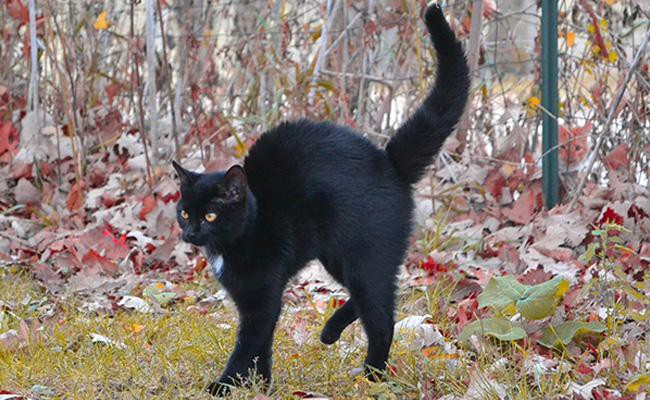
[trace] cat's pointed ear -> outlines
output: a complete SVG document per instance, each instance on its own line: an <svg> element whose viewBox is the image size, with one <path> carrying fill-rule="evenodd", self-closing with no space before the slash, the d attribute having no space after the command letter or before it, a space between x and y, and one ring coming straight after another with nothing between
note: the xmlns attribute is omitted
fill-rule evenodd
<svg viewBox="0 0 650 400"><path fill-rule="evenodd" d="M176 162L172 160L172 164L177 173L181 183L181 187L185 187L190 186L196 181L197 177L195 173L185 169Z"/></svg>
<svg viewBox="0 0 650 400"><path fill-rule="evenodd" d="M245 198L247 190L247 178L244 169L238 165L234 165L227 171L221 184L221 192L227 202L237 202Z"/></svg>

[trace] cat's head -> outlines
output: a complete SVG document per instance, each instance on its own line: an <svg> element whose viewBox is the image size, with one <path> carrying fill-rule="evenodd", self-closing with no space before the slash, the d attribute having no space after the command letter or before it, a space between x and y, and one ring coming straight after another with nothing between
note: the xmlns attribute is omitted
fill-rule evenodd
<svg viewBox="0 0 650 400"><path fill-rule="evenodd" d="M249 205L252 200L252 194L248 189L246 175L242 167L235 165L225 172L198 173L184 169L177 162L172 163L179 177L181 197L177 205L177 219L182 231L182 239L187 242L199 246L214 246L221 247L226 244L234 241L243 234L251 217L251 209Z"/></svg>

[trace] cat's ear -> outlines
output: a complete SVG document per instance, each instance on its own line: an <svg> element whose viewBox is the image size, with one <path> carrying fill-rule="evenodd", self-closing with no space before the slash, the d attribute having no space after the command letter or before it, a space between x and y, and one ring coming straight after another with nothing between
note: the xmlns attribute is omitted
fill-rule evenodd
<svg viewBox="0 0 650 400"><path fill-rule="evenodd" d="M186 187L191 186L195 182L198 177L196 173L190 171L185 169L176 162L172 160L172 164L177 173L181 183L181 187Z"/></svg>
<svg viewBox="0 0 650 400"><path fill-rule="evenodd" d="M244 169L238 165L233 165L226 173L220 186L220 192L227 202L239 202L245 198L247 190L247 178Z"/></svg>

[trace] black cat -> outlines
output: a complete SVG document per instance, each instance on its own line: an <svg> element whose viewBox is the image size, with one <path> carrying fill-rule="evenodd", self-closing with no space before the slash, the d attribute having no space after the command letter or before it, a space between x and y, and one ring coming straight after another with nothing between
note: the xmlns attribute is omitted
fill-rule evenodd
<svg viewBox="0 0 650 400"><path fill-rule="evenodd" d="M464 53L438 6L430 6L426 12L425 21L438 56L438 71L434 86L424 103L396 133L383 151L347 127L303 120L283 123L262 136L250 150L243 167L233 166L228 171L201 174L189 171L174 163L181 181L181 198L178 204L178 220L183 232L183 240L203 248L216 276L235 302L240 315L240 324L235 348L220 379L207 387L211 394L226 394L228 385L238 385L254 370L270 383L273 333L281 308L281 298L286 282L310 260L319 259L328 272L350 292L350 299L332 315L322 331L321 342L333 344L349 324L360 318L369 339L365 366L371 378L378 378L372 373L384 370L393 336L396 281L396 274L407 250L413 209L412 186L419 180L462 114L467 100L470 81Z"/></svg>

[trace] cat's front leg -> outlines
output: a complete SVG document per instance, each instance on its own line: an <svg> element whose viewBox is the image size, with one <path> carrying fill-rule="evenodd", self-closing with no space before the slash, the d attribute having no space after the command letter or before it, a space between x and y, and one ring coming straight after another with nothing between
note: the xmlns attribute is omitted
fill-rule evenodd
<svg viewBox="0 0 650 400"><path fill-rule="evenodd" d="M250 378L252 373L256 373L269 384L271 380L271 360L274 329L281 310L281 289L271 297L262 295L258 297L257 301L251 302L255 305L240 307L240 325L236 345L230 357L225 370L219 380L210 384L206 390L213 395L226 395L232 386L238 386Z"/></svg>

